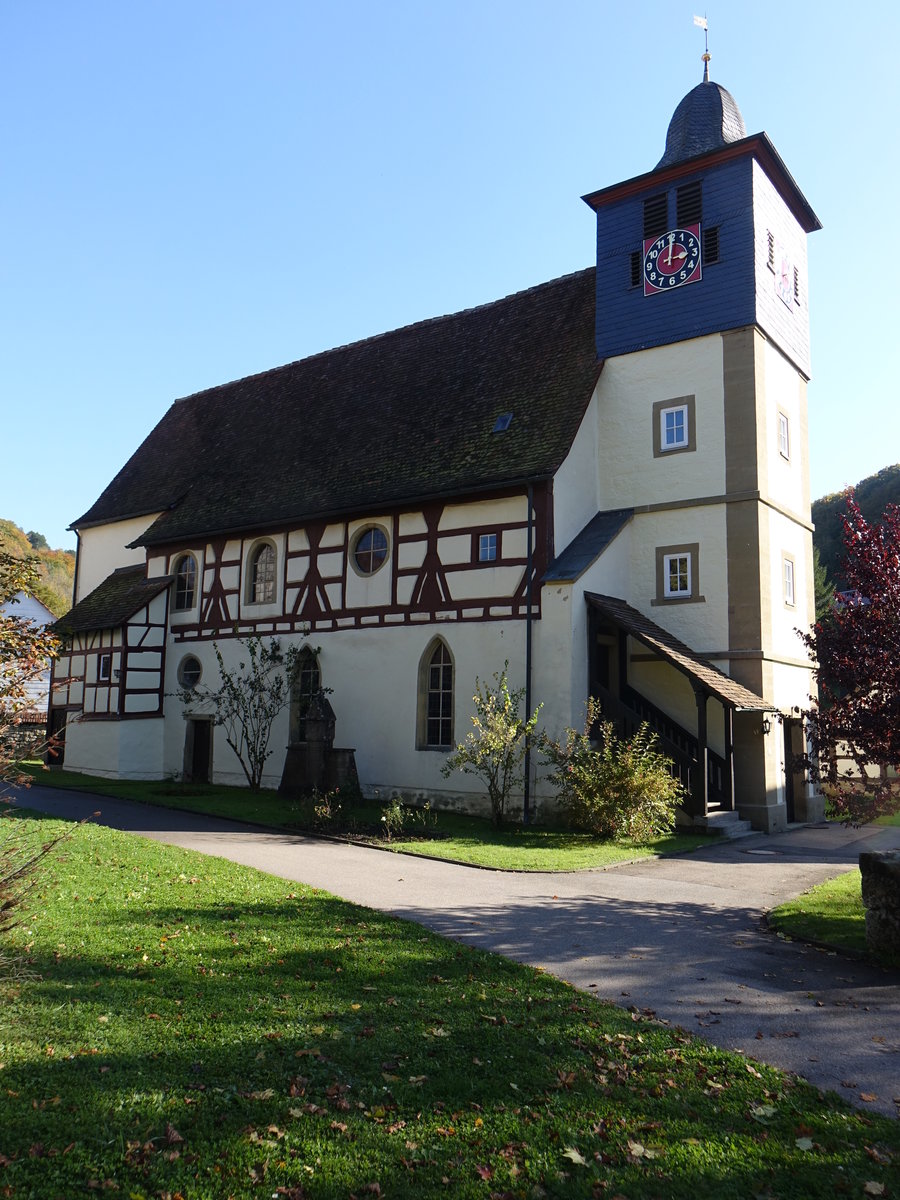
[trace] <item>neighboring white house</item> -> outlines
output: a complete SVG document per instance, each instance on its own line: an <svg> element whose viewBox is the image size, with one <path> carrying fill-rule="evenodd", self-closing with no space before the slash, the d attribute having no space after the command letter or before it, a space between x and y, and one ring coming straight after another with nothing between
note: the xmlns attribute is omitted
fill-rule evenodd
<svg viewBox="0 0 900 1200"><path fill-rule="evenodd" d="M691 788L688 815L702 822L716 808L736 807L761 830L820 814L790 759L803 740L796 714L812 690L811 670L795 629L813 622L813 584L806 413L809 360L806 237L819 223L765 133L747 136L735 102L706 77L681 103L670 123L664 156L650 172L584 197L597 214L597 266L488 304L397 330L178 400L75 527L79 536L76 606L63 623L70 647L58 662L53 722L69 721L66 766L107 776L157 778L172 774L240 783L239 764L209 721L184 711L177 686L218 679L212 643L233 663L238 635L263 633L321 648L304 681L329 687L340 743L354 748L362 787L476 808L478 792L470 777L442 778L446 753L468 730L473 685L508 663L513 685L527 683L549 731L580 724L591 693L627 728L645 717L657 728ZM267 784L278 785L289 741L303 735L296 708L278 723ZM527 803L538 810L548 797L533 763Z"/></svg>
<svg viewBox="0 0 900 1200"><path fill-rule="evenodd" d="M25 682L24 706L17 710L18 731L21 735L20 742L43 743L47 726L51 673L49 665L46 670ZM27 592L19 591L12 600L0 604L0 614L13 616L17 619L42 626L55 623L56 617L43 603Z"/></svg>

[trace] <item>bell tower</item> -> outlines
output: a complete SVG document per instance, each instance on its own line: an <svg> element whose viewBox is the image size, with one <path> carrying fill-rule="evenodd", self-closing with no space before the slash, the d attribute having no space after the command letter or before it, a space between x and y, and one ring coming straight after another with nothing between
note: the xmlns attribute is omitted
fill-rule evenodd
<svg viewBox="0 0 900 1200"><path fill-rule="evenodd" d="M606 479L617 478L616 503L635 506L633 580L649 570L652 554L669 573L655 591L635 583L631 603L772 706L781 717L807 705L812 685L811 668L796 632L814 621L806 399L810 365L806 238L820 223L765 132L748 135L737 103L726 89L710 79L707 53L702 81L682 98L669 123L664 152L651 171L584 196L597 217L596 346L604 366L598 395L601 444L630 438L636 447L630 475L616 465L629 460L618 450L600 465L600 493ZM792 819L808 819L810 801L792 784L790 762L799 735L795 727L738 713L735 722L736 797L741 813L759 829L776 830Z"/></svg>

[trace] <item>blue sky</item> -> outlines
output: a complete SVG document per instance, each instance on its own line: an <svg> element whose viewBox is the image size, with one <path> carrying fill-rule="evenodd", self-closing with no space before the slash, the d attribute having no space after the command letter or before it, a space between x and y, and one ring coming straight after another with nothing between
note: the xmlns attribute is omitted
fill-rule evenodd
<svg viewBox="0 0 900 1200"><path fill-rule="evenodd" d="M662 153L668 121L680 98L702 78L703 34L692 22L696 6L664 0L617 5L585 0L382 1L230 0L8 0L0 12L0 107L4 123L0 311L0 515L45 534L53 547L75 545L66 527L85 511L176 397L414 321L482 303L591 264L595 220L580 196L652 168ZM709 6L711 75L734 95L750 133L766 130L824 225L809 241L813 376L809 391L812 495L830 493L900 459L900 396L896 368L900 255L891 245L897 228L900 17L896 5L876 0L860 13L842 6L760 1Z"/></svg>

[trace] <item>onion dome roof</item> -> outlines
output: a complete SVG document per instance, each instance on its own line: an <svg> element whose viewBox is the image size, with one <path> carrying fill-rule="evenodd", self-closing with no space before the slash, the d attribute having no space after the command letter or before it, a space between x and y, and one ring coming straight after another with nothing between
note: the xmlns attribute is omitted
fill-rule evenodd
<svg viewBox="0 0 900 1200"><path fill-rule="evenodd" d="M710 81L707 75L702 82L690 91L679 103L669 124L664 155L657 165L657 169L690 159L746 137L746 130L740 110L730 93L718 84Z"/></svg>

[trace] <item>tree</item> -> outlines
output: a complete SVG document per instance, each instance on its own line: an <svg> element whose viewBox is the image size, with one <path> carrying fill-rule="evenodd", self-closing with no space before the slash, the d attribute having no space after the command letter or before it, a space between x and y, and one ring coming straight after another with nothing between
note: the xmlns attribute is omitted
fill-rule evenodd
<svg viewBox="0 0 900 1200"><path fill-rule="evenodd" d="M26 534L28 541L33 549L46 551L50 549L49 545L44 535L35 531L28 531Z"/></svg>
<svg viewBox="0 0 900 1200"><path fill-rule="evenodd" d="M507 676L508 660L500 673L495 671L493 688L477 679L473 699L476 711L471 719L474 728L448 758L441 771L446 779L456 770L478 776L486 783L491 804L492 820L495 827L502 828L513 786L521 780L520 767L525 755L526 741L534 732L541 706L526 720L520 716L520 708L525 696L525 688L510 690Z"/></svg>
<svg viewBox="0 0 900 1200"><path fill-rule="evenodd" d="M16 615L12 609L20 592L33 592L38 576L38 568L35 559L22 559L0 550L0 782L21 781L14 765L19 756L16 729L30 703L29 685L42 676L57 653L59 645L58 639L47 627Z"/></svg>
<svg viewBox="0 0 900 1200"><path fill-rule="evenodd" d="M850 492L847 496L843 522L845 555L841 571L848 589L837 594L830 610L802 638L816 666L819 695L806 715L810 749L806 765L831 802L832 810L847 823L864 823L898 806L897 782L889 778L889 771L900 764L900 507L890 504L879 524L869 524Z"/></svg>
<svg viewBox="0 0 900 1200"><path fill-rule="evenodd" d="M302 647L291 646L283 653L278 639L251 635L244 639L235 639L243 655L235 668L227 668L218 643L213 644L221 681L217 690L201 685L181 689L178 694L186 704L212 713L225 732L226 740L238 759L252 791L260 791L265 764L272 752L269 746L274 721L287 704Z"/></svg>
<svg viewBox="0 0 900 1200"><path fill-rule="evenodd" d="M814 599L816 620L820 620L828 614L832 607L834 599L835 589L829 577L825 564L822 562L818 547L813 548Z"/></svg>

